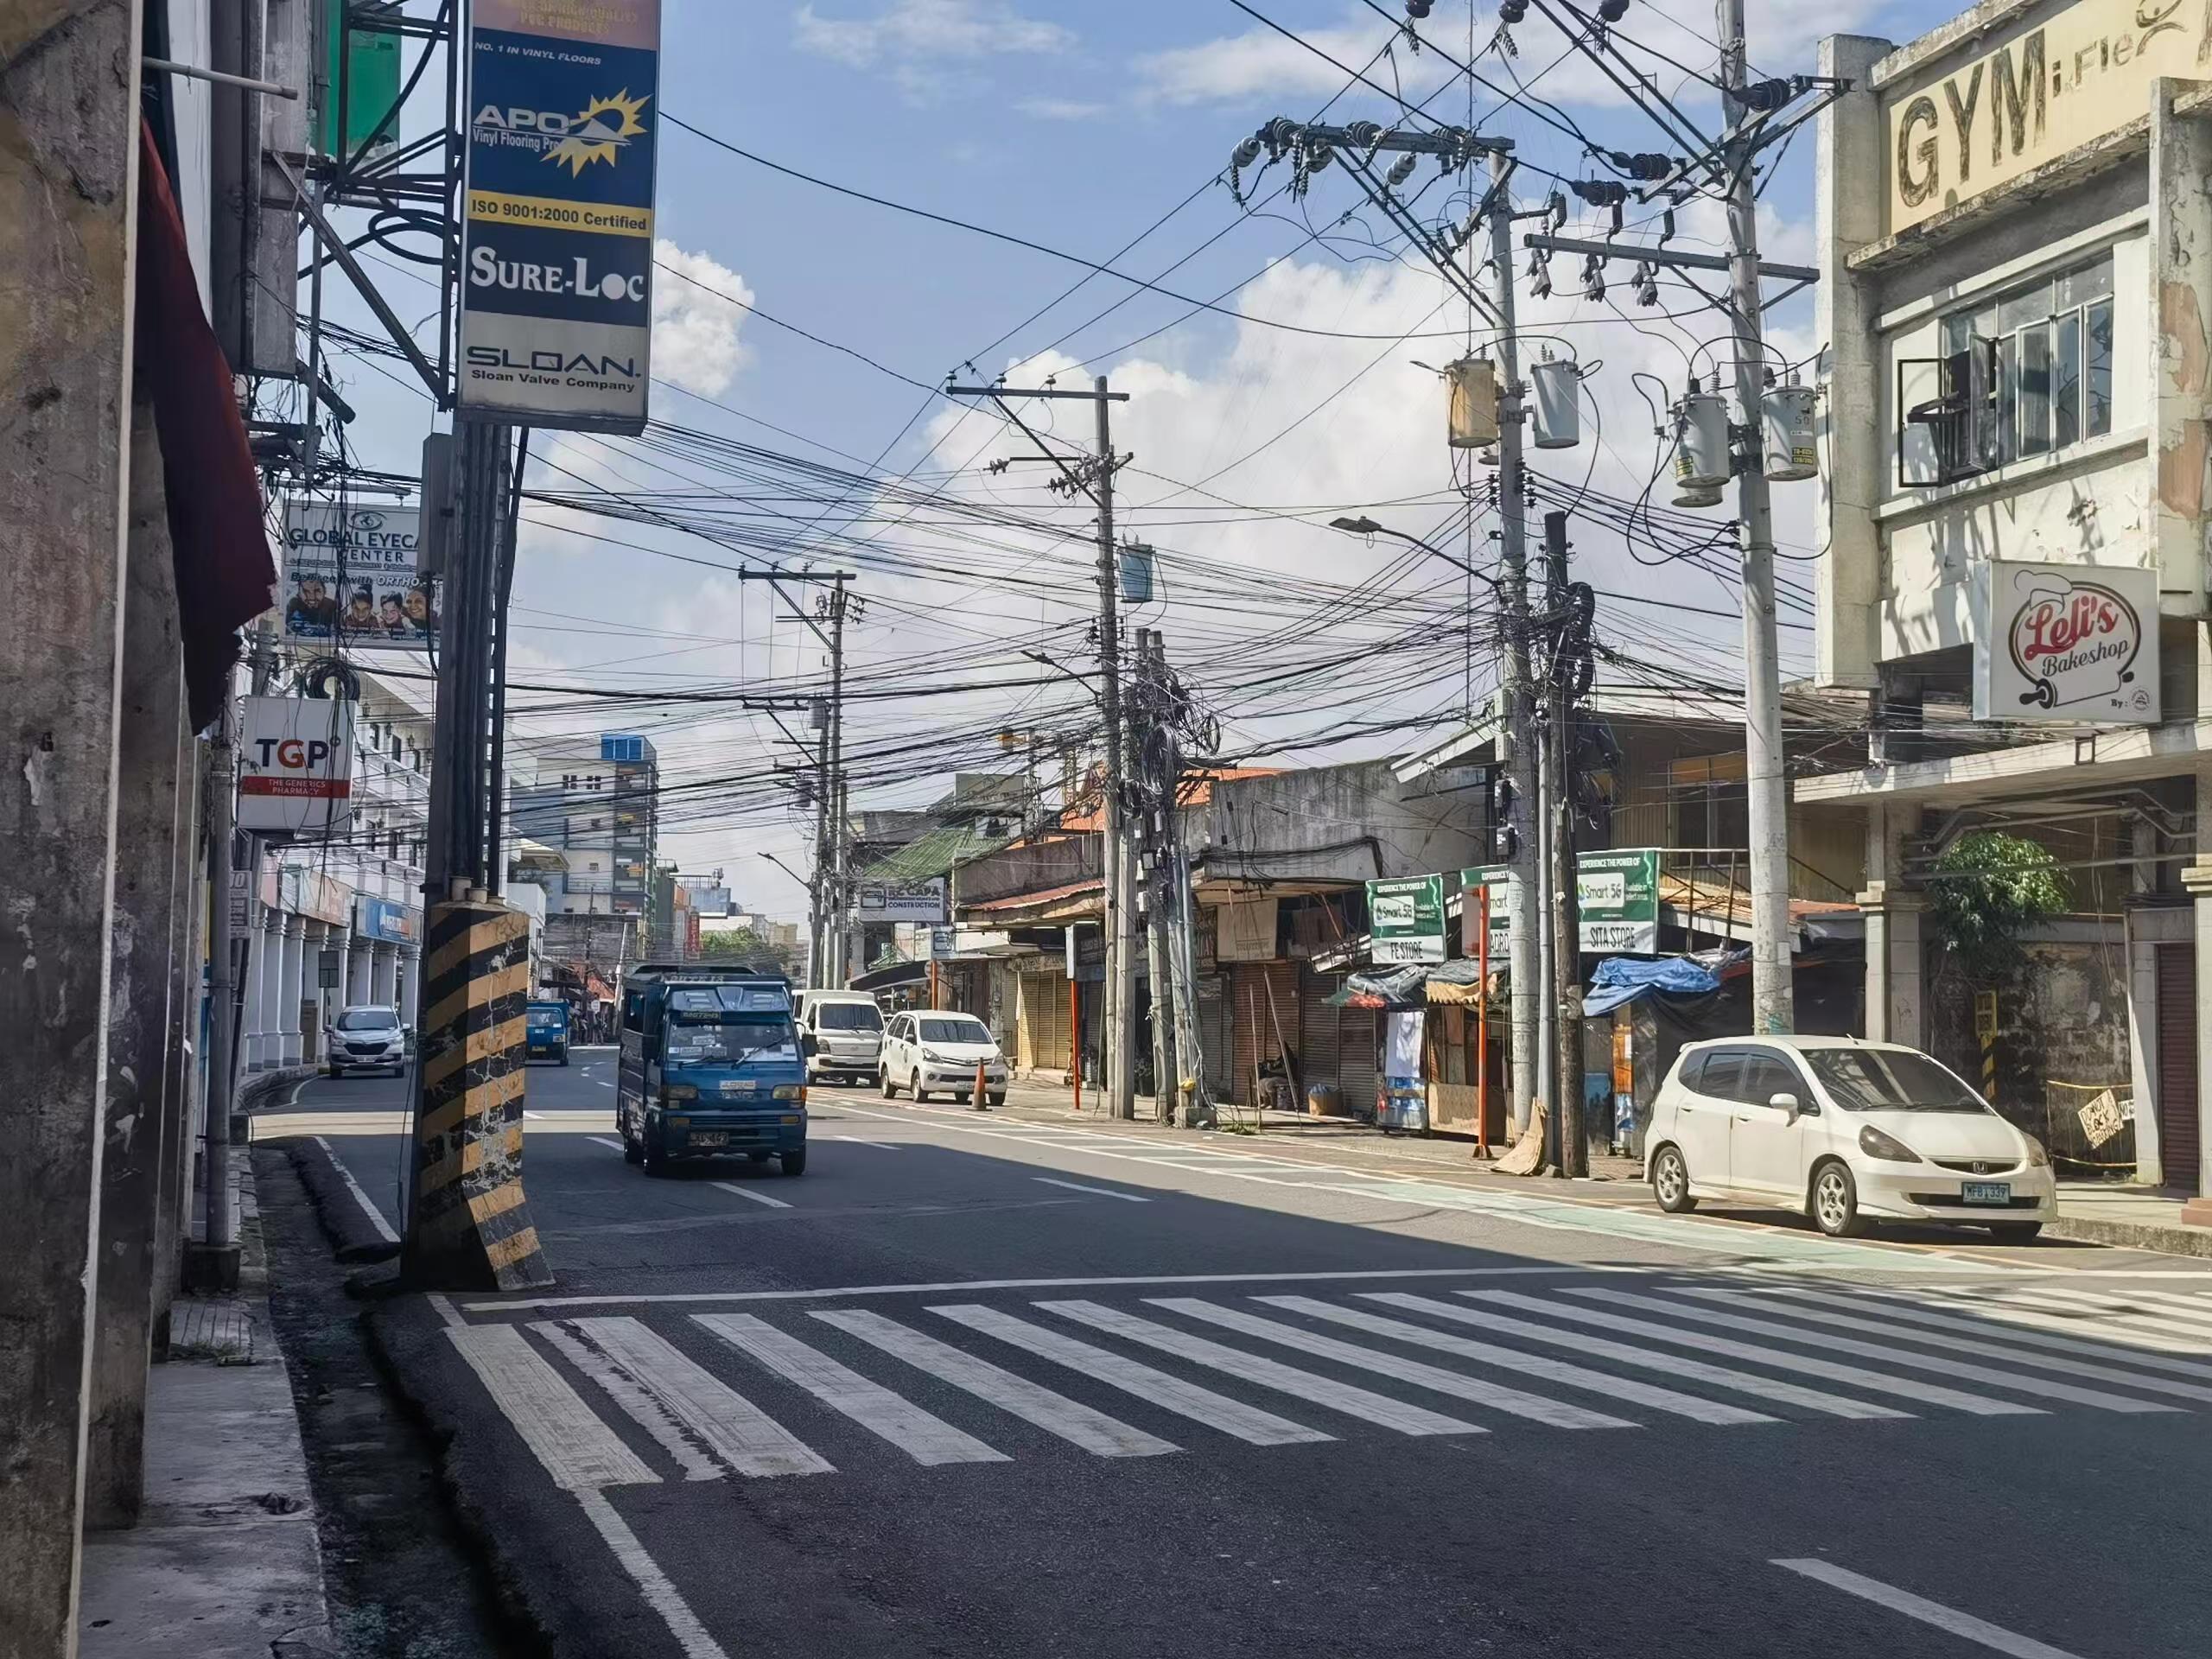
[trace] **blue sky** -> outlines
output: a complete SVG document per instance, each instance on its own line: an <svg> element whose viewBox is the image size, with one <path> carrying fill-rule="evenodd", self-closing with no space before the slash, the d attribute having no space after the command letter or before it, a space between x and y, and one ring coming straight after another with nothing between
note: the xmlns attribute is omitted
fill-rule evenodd
<svg viewBox="0 0 2212 1659"><path fill-rule="evenodd" d="M988 374L1049 346L1015 377L1108 371L1136 397L1118 415L1142 473L1123 479L1127 527L1266 584L1278 575L1350 582L1386 555L1294 518L1203 523L1192 507L1220 499L1256 510L1439 498L1452 486L1434 384L1417 365L1457 354L1444 333L1466 321L1432 272L1380 257L1369 238L1389 228L1364 210L1324 246L1308 233L1362 202L1341 172L1316 175L1308 200L1245 216L1215 177L1237 142L1273 115L1388 118L1397 106L1224 0L815 0L810 5L667 0L661 111L763 156L845 185L1103 260L1194 191L1198 196L1116 264L1181 292L1208 298L1281 261L1224 304L1254 319L1376 338L1338 340L1205 314L1122 351L1190 308L1103 276L1020 328L1084 274L1077 266L830 194L661 127L659 232L694 284L663 278L655 368L741 415L660 388L657 418L818 457L742 416L890 467L973 465L943 486L965 498L1079 517L981 468L1012 448L996 425L711 298L714 289L929 384L971 357ZM607 527L543 512L524 543L517 671L636 686L703 680L786 681L818 671L819 657L763 589L567 533ZM1590 383L1601 438L1557 470L1632 499L1653 463L1653 439L1630 372L1656 373L1677 393L1718 327L1710 315L1656 324L1615 294L1605 307L1574 298L1575 270L1561 261L1555 300L1526 308L1523 321L1603 370ZM1493 46L1492 0L1481 0L1473 29L1478 66L1500 92L1529 89L1519 108L1479 92L1476 122L1516 141L1524 207L1552 188L1541 171L1587 176L1568 124L1609 147L1667 147L1532 14L1509 58ZM1074 626L1087 599L1075 566L1062 593L908 575L862 584L887 602L853 640L862 669L976 650L979 636ZM1857 0L1751 0L1751 59L1764 71L1809 68L1816 34L1842 28L1907 40L1954 9ZM804 860L801 816L758 810L686 831L674 847L687 868L725 867L741 895L786 917L803 913L804 898L753 854ZM1712 65L1710 7L1637 4L1622 23L1694 118L1713 115L1689 70ZM762 721L683 720L663 738L673 774L702 779L761 767L790 751ZM1255 0L1255 9L1352 67L1368 65L1394 31L1360 0ZM428 405L359 367L344 377L365 412L352 436L368 461L410 469ZM855 713L855 741L888 741L942 719L1052 719L1055 698L1027 692ZM1643 571L1590 525L1576 556L1600 586L1726 611L1734 601L1719 578ZM1648 602L1618 613L1627 639L1683 652L1716 678L1734 661L1732 626ZM1811 131L1785 156L1764 200L1770 251L1810 258ZM1240 641L1217 613L1185 610L1173 593L1151 617L1181 659L1230 682ZM601 482L681 488L671 461L587 439L545 439L542 453ZM1454 73L1401 35L1368 74L1420 102ZM1361 695L1376 720L1434 718L1438 698L1382 686ZM1257 706L1225 712L1236 742L1278 741L1300 722ZM1422 33L1464 59L1470 26L1463 0L1438 0ZM1783 542L1813 554L1809 494L1781 504ZM855 804L909 804L940 789L918 776L858 795ZM1382 737L1287 757L1315 764L1400 747ZM1810 352L1802 303L1778 318L1792 359ZM429 290L391 273L392 297L410 318L429 306ZM1678 246L1716 234L1710 215L1683 212ZM681 551L686 537L617 527L625 538ZM1465 121L1464 80L1429 107ZM1065 407L1058 429L1088 441L1087 416ZM542 716L537 729L575 728L580 715Z"/></svg>

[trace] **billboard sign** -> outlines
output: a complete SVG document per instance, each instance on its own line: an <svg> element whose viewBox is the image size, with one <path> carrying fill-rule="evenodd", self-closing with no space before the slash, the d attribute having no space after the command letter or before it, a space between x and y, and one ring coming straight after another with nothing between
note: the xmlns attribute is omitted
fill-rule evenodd
<svg viewBox="0 0 2212 1659"><path fill-rule="evenodd" d="M237 823L240 829L275 836L313 835L345 825L351 817L352 702L337 700L250 696L243 700L244 715L238 752Z"/></svg>
<svg viewBox="0 0 2212 1659"><path fill-rule="evenodd" d="M946 881L942 876L911 885L863 881L856 888L854 912L864 922L893 923L943 923L946 918Z"/></svg>
<svg viewBox="0 0 2212 1659"><path fill-rule="evenodd" d="M1447 957L1442 875L1367 881L1366 887L1370 923L1370 957L1376 964L1443 962Z"/></svg>
<svg viewBox="0 0 2212 1659"><path fill-rule="evenodd" d="M731 890L727 887L705 887L688 888L691 909L702 918L725 918L731 914L732 906Z"/></svg>
<svg viewBox="0 0 2212 1659"><path fill-rule="evenodd" d="M1584 952L1656 954L1658 948L1659 899L1658 890L1659 854L1656 849L1585 854L1577 860L1577 887L1581 949Z"/></svg>
<svg viewBox="0 0 2212 1659"><path fill-rule="evenodd" d="M2143 568L1988 561L1975 567L1972 598L1974 628L1974 716L1976 720L2047 723L2155 724L2160 720L2158 572Z"/></svg>
<svg viewBox="0 0 2212 1659"><path fill-rule="evenodd" d="M357 935L374 941L400 944L414 942L419 938L419 912L412 907L389 899L368 894L357 894L354 928Z"/></svg>
<svg viewBox="0 0 2212 1659"><path fill-rule="evenodd" d="M460 411L464 416L548 427L640 432L646 421L650 367L660 0L475 0L468 36L469 117L461 276Z"/></svg>
<svg viewBox="0 0 2212 1659"><path fill-rule="evenodd" d="M1499 864L1462 870L1461 956L1478 960L1482 953L1478 939L1483 912L1478 892L1486 888L1489 893L1489 959L1493 970L1508 964L1519 893L1510 866Z"/></svg>
<svg viewBox="0 0 2212 1659"><path fill-rule="evenodd" d="M391 649L427 651L434 641L438 620L433 586L419 568L419 510L412 507L371 507L296 498L285 501L283 525L283 635L288 641L336 650Z"/></svg>
<svg viewBox="0 0 2212 1659"><path fill-rule="evenodd" d="M930 955L931 960L950 960L957 955L957 928L949 925L931 925L929 931Z"/></svg>

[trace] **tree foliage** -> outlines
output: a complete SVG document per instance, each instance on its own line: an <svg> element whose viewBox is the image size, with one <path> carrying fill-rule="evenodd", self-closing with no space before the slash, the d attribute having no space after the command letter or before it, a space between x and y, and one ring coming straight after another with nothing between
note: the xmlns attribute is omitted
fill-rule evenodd
<svg viewBox="0 0 2212 1659"><path fill-rule="evenodd" d="M2023 963L2020 937L2034 925L2069 909L2072 899L2065 876L2050 851L2035 842L1997 831L1976 831L1963 836L1936 860L1929 889L1929 908L1944 950L1972 982L1986 988L2010 979Z"/></svg>

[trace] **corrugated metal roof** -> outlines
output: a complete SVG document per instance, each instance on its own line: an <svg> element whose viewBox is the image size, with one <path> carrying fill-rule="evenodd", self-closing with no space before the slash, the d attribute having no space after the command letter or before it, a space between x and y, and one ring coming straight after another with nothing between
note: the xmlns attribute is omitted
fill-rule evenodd
<svg viewBox="0 0 2212 1659"><path fill-rule="evenodd" d="M985 836L973 824L954 824L927 832L878 862L858 872L858 880L875 882L912 882L950 874L955 863L1004 847L1011 837Z"/></svg>

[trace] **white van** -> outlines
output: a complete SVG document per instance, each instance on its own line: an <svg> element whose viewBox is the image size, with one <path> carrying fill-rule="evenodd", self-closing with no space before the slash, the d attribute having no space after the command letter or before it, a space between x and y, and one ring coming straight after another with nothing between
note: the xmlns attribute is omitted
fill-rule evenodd
<svg viewBox="0 0 2212 1659"><path fill-rule="evenodd" d="M884 1020L873 995L863 991L812 988L800 993L797 1017L810 1082L837 1080L855 1084L873 1083L878 1071Z"/></svg>

